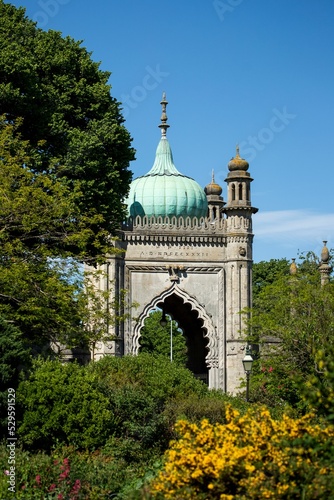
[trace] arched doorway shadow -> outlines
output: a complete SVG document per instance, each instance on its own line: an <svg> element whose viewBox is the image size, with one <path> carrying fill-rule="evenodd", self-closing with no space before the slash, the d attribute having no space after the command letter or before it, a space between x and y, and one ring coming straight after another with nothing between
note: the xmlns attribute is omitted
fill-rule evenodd
<svg viewBox="0 0 334 500"><path fill-rule="evenodd" d="M196 376L202 379L210 385L210 378L209 373L212 368L218 369L218 339L211 318L197 300L178 287L178 284L173 284L170 288L153 299L150 303L146 305L135 326L132 347L133 354L138 354L140 347L140 332L145 320L152 309L159 308L163 310L175 320L184 333L187 342L188 354L188 361L187 366Z"/></svg>

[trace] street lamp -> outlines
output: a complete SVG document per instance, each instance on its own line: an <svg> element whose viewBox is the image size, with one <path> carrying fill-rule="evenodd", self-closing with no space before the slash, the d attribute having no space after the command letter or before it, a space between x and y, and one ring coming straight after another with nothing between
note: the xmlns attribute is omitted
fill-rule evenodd
<svg viewBox="0 0 334 500"><path fill-rule="evenodd" d="M172 327L173 325L172 318L170 315L170 360L172 363L173 359L173 332ZM167 321L164 309L163 311L162 318L161 317L160 324L163 328L164 327L167 325Z"/></svg>
<svg viewBox="0 0 334 500"><path fill-rule="evenodd" d="M251 355L250 347L248 344L246 347L246 352L244 357L242 361L243 363L244 370L246 375L246 401L249 402L249 382L250 376L252 369L253 359Z"/></svg>

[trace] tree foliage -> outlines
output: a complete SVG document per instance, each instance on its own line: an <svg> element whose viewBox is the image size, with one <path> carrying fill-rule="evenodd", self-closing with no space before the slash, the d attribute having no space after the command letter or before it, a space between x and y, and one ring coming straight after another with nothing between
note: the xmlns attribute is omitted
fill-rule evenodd
<svg viewBox="0 0 334 500"><path fill-rule="evenodd" d="M0 316L0 434L3 438L8 437L7 421L8 407L8 389L15 390L17 389L20 377L20 372L24 366L26 369L30 363L30 350L19 329L6 321Z"/></svg>
<svg viewBox="0 0 334 500"><path fill-rule="evenodd" d="M37 360L29 379L21 382L18 391L18 401L24 408L23 420L19 429L19 433L23 443L34 448L49 449L55 443L60 442L73 445L79 448L94 448L104 443L109 433L112 422L112 415L107 397L99 389L96 378L92 372L75 363L62 364L58 361L45 361Z"/></svg>
<svg viewBox="0 0 334 500"><path fill-rule="evenodd" d="M330 282L326 286L321 286L317 262L313 255L307 254L298 269L297 274L287 276L283 274L262 287L256 298L250 322L251 341L260 346L260 352L252 378L254 398L271 405L287 403L300 409L304 406L303 399L309 405L314 406L314 396L311 402L311 387L316 388L319 393L330 383L331 377L328 372L334 352L334 284ZM330 411L328 405L325 413ZM305 385L308 389L304 390Z"/></svg>
<svg viewBox="0 0 334 500"><path fill-rule="evenodd" d="M69 335L70 331L79 320L77 315L74 295L77 288L77 265L75 261L67 262L60 258L53 260L60 255L59 249L67 241L73 240L78 241L81 229L76 227L75 215L77 211L75 207L75 194L61 181L45 172L35 173L31 167L33 154L27 141L23 141L17 133L17 125L11 125L4 118L0 123L0 301L0 313L19 327L32 344L40 344L52 340L57 336Z"/></svg>
<svg viewBox="0 0 334 500"><path fill-rule="evenodd" d="M76 203L79 193L78 186L69 187L53 173L44 171L36 172L35 167L36 153L32 150L28 141L23 140L18 130L23 120L18 118L15 123L11 125L3 115L0 121L0 195L1 199L0 218L1 253L5 256L25 256L25 260L37 254L44 256L52 256L62 254L67 245L78 244L80 240L83 248L86 244L86 231L80 224L80 215Z"/></svg>
<svg viewBox="0 0 334 500"><path fill-rule="evenodd" d="M168 320L166 326L162 326L160 323L162 316L162 311L152 311L146 320L144 326L141 331L140 343L141 347L140 351L144 352L160 354L170 358L171 346L171 333L170 320ZM181 364L185 366L187 361L187 350L186 341L181 331L178 327L175 321L172 320L172 349L173 361Z"/></svg>
<svg viewBox="0 0 334 500"><path fill-rule="evenodd" d="M110 356L85 366L80 366L76 363L61 364L59 360L47 361L37 360L29 378L21 382L18 389L18 401L24 410L23 419L19 428L19 434L24 444L34 448L41 448L49 450L53 443L58 442L76 447L92 449L106 444L110 437L109 446L128 460L136 460L139 454L145 453L146 448L166 447L171 434L170 421L163 415L167 402L178 397L197 396L205 396L207 389L205 385L194 378L190 371L173 363L161 356L156 357L148 354L141 354L135 357L129 356L121 358Z"/></svg>
<svg viewBox="0 0 334 500"><path fill-rule="evenodd" d="M269 261L262 261L258 263L253 263L252 274L252 284L253 300L255 306L256 300L259 294L264 287L278 280L281 276L285 276L289 274L289 263L287 259L272 259Z"/></svg>
<svg viewBox="0 0 334 500"><path fill-rule="evenodd" d="M76 338L86 338L84 302L80 277L80 262L96 263L113 250L112 238L125 216L125 207L122 200L127 193L131 175L128 164L134 157L130 136L125 127L118 103L110 94L109 73L101 71L81 43L54 31L43 31L25 16L25 11L0 0L0 282L0 315L17 325L33 347L56 341L73 343Z"/></svg>
<svg viewBox="0 0 334 500"><path fill-rule="evenodd" d="M118 103L110 94L109 73L101 71L98 63L92 61L90 53L77 42L69 37L63 38L59 32L39 30L34 23L26 17L24 9L7 4L0 0L0 115L5 116L1 126L14 125L14 142L22 141L29 154L24 156L18 155L11 161L14 172L20 172L25 177L27 167L31 187L36 187L36 193L41 192L36 205L33 200L21 207L30 217L35 233L35 244L40 243L46 228L36 220L38 213L44 219L54 211L54 215L47 231L49 237L42 241L49 250L61 252L67 251L86 259L96 257L111 248L109 236L115 232L125 215L125 208L122 200L127 193L131 175L128 169L129 163L134 157L130 136L124 126ZM34 210L42 203L42 191L46 205L46 213ZM6 166L10 168L10 163L5 159ZM18 210L13 203L13 211Z"/></svg>

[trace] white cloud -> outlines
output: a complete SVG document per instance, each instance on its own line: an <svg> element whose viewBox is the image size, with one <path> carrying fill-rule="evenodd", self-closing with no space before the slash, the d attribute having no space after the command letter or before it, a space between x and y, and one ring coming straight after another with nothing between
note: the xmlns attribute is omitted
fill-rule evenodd
<svg viewBox="0 0 334 500"><path fill-rule="evenodd" d="M315 211L299 209L301 210L293 210L273 211L258 213L253 219L253 232L255 236L254 245L254 257L255 261L264 260L269 260L270 258L295 257L301 252L311 251L320 256L321 250L323 246L323 240L328 241L328 248L334 248L334 213L320 213Z"/></svg>
<svg viewBox="0 0 334 500"><path fill-rule="evenodd" d="M334 241L334 213L329 213L323 214L314 212L307 210L287 210L283 211L273 211L260 213L255 216L253 220L254 228L254 232L257 238L261 239L282 241L282 238L292 241L321 241L325 239Z"/></svg>

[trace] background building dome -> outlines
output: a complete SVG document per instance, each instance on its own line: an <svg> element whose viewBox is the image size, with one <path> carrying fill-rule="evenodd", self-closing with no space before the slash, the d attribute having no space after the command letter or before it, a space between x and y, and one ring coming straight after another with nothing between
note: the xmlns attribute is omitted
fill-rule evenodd
<svg viewBox="0 0 334 500"><path fill-rule="evenodd" d="M145 175L135 179L130 186L130 192L126 200L129 215L133 217L139 216L186 217L195 217L199 218L207 215L207 199L204 191L196 181L189 177L182 175L176 168L174 164L172 152L168 141L166 137L167 123L166 108L167 102L164 94L161 102L162 106L162 114L160 127L162 132L162 136L157 148L154 164L150 171Z"/></svg>

